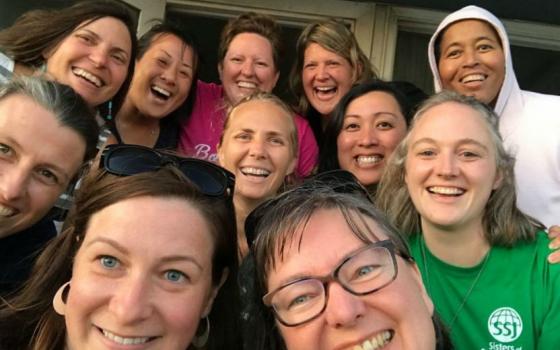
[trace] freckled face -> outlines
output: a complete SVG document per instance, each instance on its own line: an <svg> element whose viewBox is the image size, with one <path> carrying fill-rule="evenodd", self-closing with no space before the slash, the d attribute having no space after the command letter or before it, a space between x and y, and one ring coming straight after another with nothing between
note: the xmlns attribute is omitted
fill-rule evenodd
<svg viewBox="0 0 560 350"><path fill-rule="evenodd" d="M183 350L187 348L195 333L201 318L208 314L217 289L212 284L212 258L214 245L208 225L198 210L185 200L171 197L146 197L127 199L104 208L91 217L83 242L76 256L66 308L67 343L69 350L96 349L119 349L132 346L136 349L160 349Z"/></svg>
<svg viewBox="0 0 560 350"><path fill-rule="evenodd" d="M488 23L478 20L465 20L451 24L444 32L440 45L441 54L438 67L443 89L455 91L464 95L473 96L483 103L494 105L503 83L505 75L505 58L501 43L495 31Z"/></svg>

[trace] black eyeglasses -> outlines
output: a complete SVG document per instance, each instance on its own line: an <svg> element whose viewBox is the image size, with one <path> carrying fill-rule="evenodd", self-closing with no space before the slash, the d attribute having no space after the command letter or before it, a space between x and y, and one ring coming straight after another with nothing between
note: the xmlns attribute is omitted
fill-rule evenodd
<svg viewBox="0 0 560 350"><path fill-rule="evenodd" d="M251 212L245 221L245 233L249 247L252 247L256 236L256 229L262 218L269 208L275 205L287 195L296 191L308 191L315 187L328 187L338 193L350 193L364 196L368 201L373 202L368 192L364 186L360 184L354 175L346 170L337 169L324 172L316 175L297 187L292 189L264 202Z"/></svg>
<svg viewBox="0 0 560 350"><path fill-rule="evenodd" d="M185 158L160 152L150 148L138 145L109 145L103 150L100 161L100 166L110 173L119 176L129 176L147 172L156 171L166 166L174 166L184 174L200 191L206 195L216 197L229 197L233 196L235 182L235 178L233 174L219 166L206 161L192 158Z"/></svg>
<svg viewBox="0 0 560 350"><path fill-rule="evenodd" d="M371 294L387 286L397 277L398 269L395 254L395 247L393 242L389 240L382 240L368 245L355 251L341 261L328 276L310 276L297 279L279 287L264 296L262 300L265 305L272 307L278 321L287 326L292 327L297 326L315 319L325 310L328 300L328 283L336 282L352 295L361 296Z"/></svg>

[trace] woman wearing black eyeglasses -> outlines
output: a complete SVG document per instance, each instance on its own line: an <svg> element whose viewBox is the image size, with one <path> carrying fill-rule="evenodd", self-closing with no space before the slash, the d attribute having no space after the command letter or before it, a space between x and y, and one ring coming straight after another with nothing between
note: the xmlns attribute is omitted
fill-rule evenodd
<svg viewBox="0 0 560 350"><path fill-rule="evenodd" d="M237 260L235 221L231 196L233 188L232 176L218 166L202 161L169 156L144 147L128 145L108 147L102 155L100 169L92 171L84 179L62 233L49 244L37 261L31 278L20 293L0 306L0 349L112 349L117 348L186 350L196 347L210 349L236 349L236 323L238 299L236 290Z"/></svg>
<svg viewBox="0 0 560 350"><path fill-rule="evenodd" d="M344 172L344 178L330 172L328 181L316 179L267 202L255 210L247 220L247 233L252 237L256 285L252 306L250 324L254 337L247 340L246 349L307 349L378 349L385 348L425 350L452 348L438 322L433 320L433 305L424 288L418 269L409 254L406 242L371 204L363 190L350 173ZM351 181L345 186L344 179L349 176ZM363 193L357 195L353 189Z"/></svg>

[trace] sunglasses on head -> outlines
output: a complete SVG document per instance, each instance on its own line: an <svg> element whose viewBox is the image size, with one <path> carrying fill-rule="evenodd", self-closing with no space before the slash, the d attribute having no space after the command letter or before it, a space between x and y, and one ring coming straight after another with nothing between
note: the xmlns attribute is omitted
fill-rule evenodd
<svg viewBox="0 0 560 350"><path fill-rule="evenodd" d="M233 174L219 166L206 161L192 158L186 158L161 152L150 148L138 145L109 145L103 150L100 161L100 166L113 175L122 176L129 176L147 172L153 172L167 166L173 166L183 173L203 194L215 197L229 197L233 196L235 179Z"/></svg>
<svg viewBox="0 0 560 350"><path fill-rule="evenodd" d="M338 193L349 193L363 196L373 203L373 202L367 190L356 178L353 174L345 170L337 169L328 171L318 174L307 180L302 184L273 198L266 201L253 210L245 220L245 233L249 247L252 247L256 238L256 230L263 217L268 211L272 207L282 200L286 195L295 191L308 191L316 187L328 187Z"/></svg>

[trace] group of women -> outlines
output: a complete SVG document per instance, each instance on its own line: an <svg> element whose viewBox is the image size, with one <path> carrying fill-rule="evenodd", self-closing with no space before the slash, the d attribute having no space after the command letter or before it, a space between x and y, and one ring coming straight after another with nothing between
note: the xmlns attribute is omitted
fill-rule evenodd
<svg viewBox="0 0 560 350"><path fill-rule="evenodd" d="M543 226L554 224L558 211L559 119L547 114L560 104L560 98L522 91L516 81L506 32L496 16L471 5L446 17L430 41L429 55L437 91L446 90L420 103L427 96L403 82L380 82L349 29L336 19L310 24L299 37L290 83L298 101L295 110L271 93L278 79L281 54L279 28L271 17L248 12L230 21L224 29L218 51L221 85L197 81L198 53L193 38L179 26L159 22L136 42L129 10L115 1L86 1L60 11L32 11L20 17L12 27L0 31L0 197L0 348L59 349L133 348L138 349L238 348L255 349L398 349L551 348L558 346L560 266L547 263L548 243ZM66 189L81 178L71 211L57 235L48 212ZM315 172L319 173L293 189L284 190ZM530 180L530 168L539 173L540 183ZM157 149L177 150L193 158Z"/></svg>

